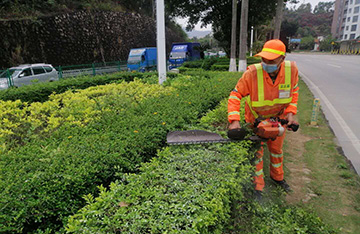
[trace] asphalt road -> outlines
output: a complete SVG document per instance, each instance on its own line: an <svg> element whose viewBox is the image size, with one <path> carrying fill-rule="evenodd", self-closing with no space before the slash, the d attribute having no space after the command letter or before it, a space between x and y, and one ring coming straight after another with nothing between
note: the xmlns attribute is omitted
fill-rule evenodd
<svg viewBox="0 0 360 234"><path fill-rule="evenodd" d="M312 91L315 97L320 98L321 105L326 117L329 121L331 127L335 133L339 144L341 145L346 156L351 162L358 174L360 174L360 83L360 56L354 55L309 54L299 54L293 53L287 55L287 60L296 61L299 70L299 74L307 84Z"/></svg>

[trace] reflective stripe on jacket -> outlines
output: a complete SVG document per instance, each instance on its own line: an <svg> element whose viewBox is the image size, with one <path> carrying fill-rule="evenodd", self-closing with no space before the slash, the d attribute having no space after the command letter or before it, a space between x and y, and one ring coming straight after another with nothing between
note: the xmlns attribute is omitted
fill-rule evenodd
<svg viewBox="0 0 360 234"><path fill-rule="evenodd" d="M250 65L247 70L239 80L234 90L231 92L228 103L228 118L229 122L236 120L240 120L240 100L244 97L246 97L247 103L245 109L245 117L247 122L251 122L259 116L266 117L279 116L283 114L291 113L296 114L297 110L298 90L298 71L295 62L285 61L281 64L280 70L274 84L268 73L263 70L261 64Z"/></svg>

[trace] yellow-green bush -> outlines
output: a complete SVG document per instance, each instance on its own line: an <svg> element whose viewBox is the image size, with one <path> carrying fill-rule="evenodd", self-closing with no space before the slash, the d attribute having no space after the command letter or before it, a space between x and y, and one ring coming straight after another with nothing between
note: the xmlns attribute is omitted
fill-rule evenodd
<svg viewBox="0 0 360 234"><path fill-rule="evenodd" d="M83 90L70 90L61 94L54 94L50 96L49 100L43 103L37 102L29 104L20 100L14 101L0 101L0 143L1 145L0 152L9 149L9 144L13 143L17 144L25 142L28 138L32 138L50 133L62 125L73 126L84 126L91 121L98 119L101 112L111 111L106 101L115 97L121 97L121 100L128 105L135 105L139 102L148 97L157 97L165 93L171 93L174 88L155 85L146 84L136 79L134 82L115 84L91 87ZM121 109L117 111L123 111L126 109Z"/></svg>
<svg viewBox="0 0 360 234"><path fill-rule="evenodd" d="M58 81L52 82L42 82L30 85L22 86L18 88L11 88L4 90L0 90L0 100L8 101L9 100L14 101L19 99L25 102L31 103L34 102L43 102L48 100L49 96L53 93L62 93L67 91L70 89L85 89L92 86L103 85L111 83L117 83L122 81L126 81L128 82L132 81L136 78L144 80L152 80L155 75L152 73L142 73L118 72L118 73L102 75L92 76L83 76L79 77L62 79Z"/></svg>

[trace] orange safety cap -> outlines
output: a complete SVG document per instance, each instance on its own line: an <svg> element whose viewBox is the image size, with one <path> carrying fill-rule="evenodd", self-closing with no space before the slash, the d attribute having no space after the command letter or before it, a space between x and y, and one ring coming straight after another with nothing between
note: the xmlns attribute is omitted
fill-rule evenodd
<svg viewBox="0 0 360 234"><path fill-rule="evenodd" d="M268 60L274 60L278 58L278 57L282 55L285 56L286 51L286 47L284 43L281 40L277 39L272 39L274 40L270 40L265 43L263 48L261 52L253 56L259 56L264 58Z"/></svg>

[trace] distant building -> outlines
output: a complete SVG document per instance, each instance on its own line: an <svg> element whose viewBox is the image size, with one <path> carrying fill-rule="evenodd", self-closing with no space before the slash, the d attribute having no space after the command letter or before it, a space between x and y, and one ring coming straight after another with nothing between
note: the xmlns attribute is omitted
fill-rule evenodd
<svg viewBox="0 0 360 234"><path fill-rule="evenodd" d="M360 38L360 0L336 0L331 30L332 36L339 40L351 40Z"/></svg>

